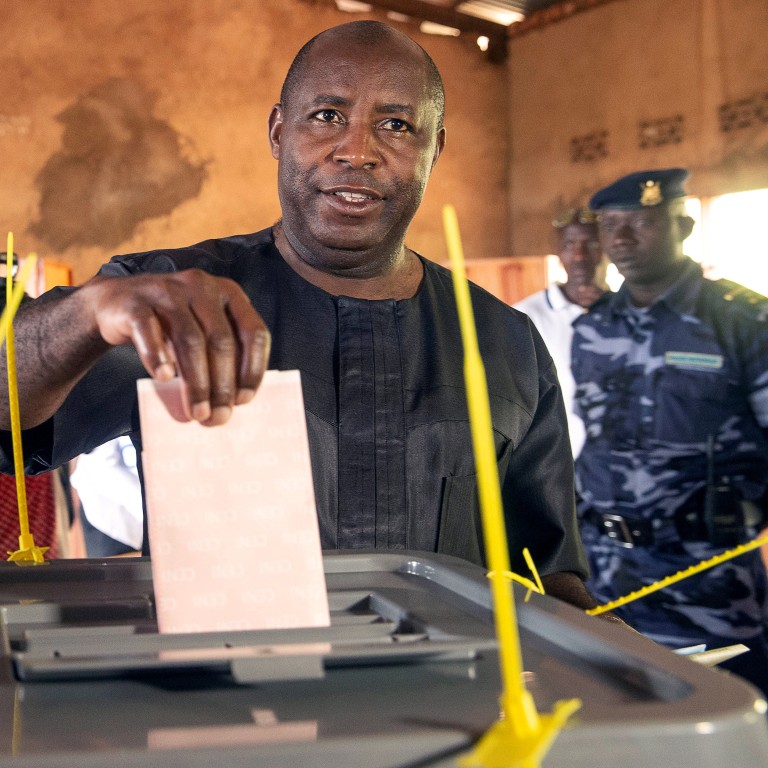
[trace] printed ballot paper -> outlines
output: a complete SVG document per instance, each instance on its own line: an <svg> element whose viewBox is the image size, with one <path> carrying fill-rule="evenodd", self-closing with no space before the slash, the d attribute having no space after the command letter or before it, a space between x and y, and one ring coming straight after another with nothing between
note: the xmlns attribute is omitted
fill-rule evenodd
<svg viewBox="0 0 768 768"><path fill-rule="evenodd" d="M151 549L151 560L159 632L172 633L328 626L330 622L312 480L309 450L299 371L268 371L253 401L236 408L228 424L208 428L183 418L180 381L159 383L147 378L137 382L143 443L143 467Z"/></svg>

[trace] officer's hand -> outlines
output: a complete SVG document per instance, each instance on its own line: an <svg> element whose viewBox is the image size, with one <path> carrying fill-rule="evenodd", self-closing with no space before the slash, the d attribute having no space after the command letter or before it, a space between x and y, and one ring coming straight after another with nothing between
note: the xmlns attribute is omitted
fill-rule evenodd
<svg viewBox="0 0 768 768"><path fill-rule="evenodd" d="M264 323L240 287L231 280L212 276L200 270L187 270L169 274L93 279L80 290L89 294L89 306L93 308L95 324L104 341L111 345L133 344L148 373L157 380L168 380L177 372L183 381L188 416L206 426L222 424L229 419L234 405L246 403L253 398L267 366L270 344L270 335Z"/></svg>

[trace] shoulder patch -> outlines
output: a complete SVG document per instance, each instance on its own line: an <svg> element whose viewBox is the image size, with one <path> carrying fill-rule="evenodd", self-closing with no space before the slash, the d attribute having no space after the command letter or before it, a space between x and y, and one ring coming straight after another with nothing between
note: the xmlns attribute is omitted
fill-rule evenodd
<svg viewBox="0 0 768 768"><path fill-rule="evenodd" d="M716 295L724 302L731 303L742 308L750 309L755 318L761 321L768 321L768 297L730 280L721 279L716 281L706 281L711 287Z"/></svg>

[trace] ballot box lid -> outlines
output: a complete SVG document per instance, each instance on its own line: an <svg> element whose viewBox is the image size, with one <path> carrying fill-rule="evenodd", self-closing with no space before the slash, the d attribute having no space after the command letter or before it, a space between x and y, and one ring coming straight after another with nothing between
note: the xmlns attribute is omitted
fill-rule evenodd
<svg viewBox="0 0 768 768"><path fill-rule="evenodd" d="M0 766L47 768L97 766L239 766L280 768L305 764L325 768L428 765L451 766L499 716L499 664L488 580L483 569L455 558L417 552L326 553L323 561L331 613L331 626L302 629L170 634L158 634L150 562L144 558L56 561L35 568L0 562ZM551 711L556 701L577 697L583 704L553 744L542 768L648 768L663 765L697 768L768 766L768 732L761 695L740 679L675 654L618 625L597 619L550 597L514 587L526 685L541 712Z"/></svg>

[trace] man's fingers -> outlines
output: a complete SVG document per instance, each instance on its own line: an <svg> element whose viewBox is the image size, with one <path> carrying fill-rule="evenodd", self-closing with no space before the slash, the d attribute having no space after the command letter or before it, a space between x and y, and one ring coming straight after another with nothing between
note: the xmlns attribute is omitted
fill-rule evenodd
<svg viewBox="0 0 768 768"><path fill-rule="evenodd" d="M267 368L271 344L271 336L261 317L253 312L249 301L241 291L232 295L227 306L227 311L232 323L232 327L236 329L238 346L240 351L240 364L237 373L237 389L235 397L235 404L244 404L254 397Z"/></svg>
<svg viewBox="0 0 768 768"><path fill-rule="evenodd" d="M151 376L161 381L170 380L175 374L174 357L167 344L161 324L155 314L150 311L146 311L140 316L135 318L131 324L131 339L144 366Z"/></svg>
<svg viewBox="0 0 768 768"><path fill-rule="evenodd" d="M269 343L269 334L264 324L239 286L228 281L218 281L219 293L212 299L207 295L197 297L190 304L204 334L209 382L209 414L195 412L196 403L203 402L190 384L189 396L194 416L203 424L212 426L226 422L230 418L233 406L251 400L260 383L266 368Z"/></svg>
<svg viewBox="0 0 768 768"><path fill-rule="evenodd" d="M241 288L232 281L211 276L197 269L166 275L152 275L104 280L93 286L100 294L96 310L98 328L103 338L111 344L133 343L145 368L155 379L166 380L177 373L184 381L185 408L190 417L205 425L218 425L228 420L235 405L246 402L254 396L266 369L270 342L269 331Z"/></svg>

